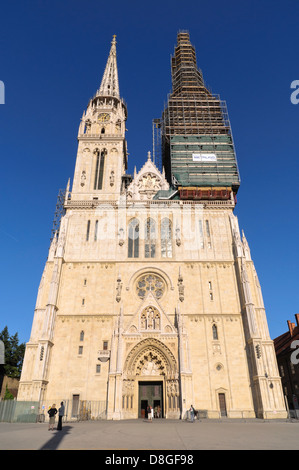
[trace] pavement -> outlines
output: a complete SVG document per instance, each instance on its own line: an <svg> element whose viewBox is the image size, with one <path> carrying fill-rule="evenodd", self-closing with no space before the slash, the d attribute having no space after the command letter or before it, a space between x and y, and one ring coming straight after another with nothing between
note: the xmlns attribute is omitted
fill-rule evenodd
<svg viewBox="0 0 299 470"><path fill-rule="evenodd" d="M117 451L117 455L121 455L125 451L180 451L191 455L192 451L203 450L299 450L299 421L275 420L266 421L262 420L197 420L193 423L187 421L175 420L156 419L151 422L140 419L137 420L69 422L63 424L63 431L48 431L48 423L0 423L0 450L101 450L104 455L111 455L111 451Z"/></svg>

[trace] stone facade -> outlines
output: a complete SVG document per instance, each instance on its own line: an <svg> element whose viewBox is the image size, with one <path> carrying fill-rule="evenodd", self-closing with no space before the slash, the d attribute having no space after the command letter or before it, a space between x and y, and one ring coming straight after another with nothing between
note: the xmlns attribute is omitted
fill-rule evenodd
<svg viewBox="0 0 299 470"><path fill-rule="evenodd" d="M116 60L116 42L114 37L101 87L83 115L78 134L78 150L72 191L68 185L65 201L65 214L62 218L59 231L52 241L39 288L30 339L27 345L18 396L19 400L51 400L59 404L61 400L107 401L106 419L123 419L143 417L146 404L160 409L164 418L183 418L191 404L213 418L218 416L279 418L286 416L285 407L273 344L270 338L260 285L245 236L240 233L237 217L233 213L235 205L233 194L228 200L188 201L155 197L158 191L169 191L169 184L148 155L144 167L126 184L127 155L125 135L126 107L119 95Z"/></svg>

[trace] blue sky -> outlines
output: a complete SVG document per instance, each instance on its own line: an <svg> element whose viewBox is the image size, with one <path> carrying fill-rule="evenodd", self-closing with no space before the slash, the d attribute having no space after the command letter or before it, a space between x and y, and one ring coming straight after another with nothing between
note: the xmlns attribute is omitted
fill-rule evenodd
<svg viewBox="0 0 299 470"><path fill-rule="evenodd" d="M271 338L286 332L288 319L294 321L294 314L299 312L298 291L298 169L298 140L299 106L291 103L291 81L299 80L298 57L299 29L299 4L297 0L272 1L200 0L142 2L133 0L106 2L98 0L18 1L2 3L0 15L0 79L5 85L5 104L0 106L0 144L2 171L0 190L2 212L0 228L1 258L1 291L0 332L7 324L10 334L18 332L20 341L29 341L38 285L47 256L58 190L66 186L68 178L73 176L77 147L77 133L80 119L89 99L100 85L113 34L117 34L117 45L120 91L128 106L127 136L129 156L129 172L140 168L146 159L147 151L152 149L152 118L160 117L171 88L170 56L173 52L178 30L189 29L192 44L196 47L198 65L202 70L206 84L227 103L236 149L241 178L236 214L248 240L262 288Z"/></svg>

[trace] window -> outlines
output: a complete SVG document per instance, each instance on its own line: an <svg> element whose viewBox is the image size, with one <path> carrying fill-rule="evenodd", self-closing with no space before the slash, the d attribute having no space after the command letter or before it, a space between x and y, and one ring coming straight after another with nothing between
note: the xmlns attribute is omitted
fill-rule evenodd
<svg viewBox="0 0 299 470"><path fill-rule="evenodd" d="M78 351L78 355L82 355L83 353L83 346L79 346Z"/></svg>
<svg viewBox="0 0 299 470"><path fill-rule="evenodd" d="M255 348L256 350L256 355L258 359L261 358L261 349L259 344L257 344Z"/></svg>
<svg viewBox="0 0 299 470"><path fill-rule="evenodd" d="M83 329L80 333L80 341L83 341L84 339L84 333Z"/></svg>
<svg viewBox="0 0 299 470"><path fill-rule="evenodd" d="M155 225L155 221L153 219L149 218L148 218L146 222L145 231L145 258L154 258L155 256L156 242Z"/></svg>
<svg viewBox="0 0 299 470"><path fill-rule="evenodd" d="M90 227L90 220L88 220L87 223L87 228L86 237L86 241L90 240L89 239Z"/></svg>
<svg viewBox="0 0 299 470"><path fill-rule="evenodd" d="M40 361L44 360L43 359L44 353L44 346L42 346L40 352Z"/></svg>
<svg viewBox="0 0 299 470"><path fill-rule="evenodd" d="M105 161L105 157L107 153L106 149L101 150L101 154L98 150L97 152L96 169L95 174L94 189L102 189L103 183L103 178Z"/></svg>
<svg viewBox="0 0 299 470"><path fill-rule="evenodd" d="M100 373L101 371L101 364L96 364L96 373Z"/></svg>
<svg viewBox="0 0 299 470"><path fill-rule="evenodd" d="M95 241L97 241L98 231L98 220L96 220L95 225L94 240Z"/></svg>
<svg viewBox="0 0 299 470"><path fill-rule="evenodd" d="M82 306L86 305L85 304L85 298L82 298Z"/></svg>
<svg viewBox="0 0 299 470"><path fill-rule="evenodd" d="M213 300L213 295L212 286L212 282L210 281L208 282L209 290L209 294L210 300Z"/></svg>
<svg viewBox="0 0 299 470"><path fill-rule="evenodd" d="M164 218L161 223L161 256L164 258L171 258L172 256L172 233L171 222L168 218Z"/></svg>
<svg viewBox="0 0 299 470"><path fill-rule="evenodd" d="M201 220L199 220L199 231L200 247L203 248L204 248L204 242L203 229L203 225Z"/></svg>
<svg viewBox="0 0 299 470"><path fill-rule="evenodd" d="M103 341L103 350L107 351L108 349L108 341Z"/></svg>
<svg viewBox="0 0 299 470"><path fill-rule="evenodd" d="M205 221L206 225L206 233L209 238L210 236L210 232L209 221L207 220Z"/></svg>
<svg viewBox="0 0 299 470"><path fill-rule="evenodd" d="M153 294L156 299L160 300L162 297L166 289L165 281L159 276L155 274L146 274L138 278L136 282L136 291L138 295L143 300L149 291Z"/></svg>
<svg viewBox="0 0 299 470"><path fill-rule="evenodd" d="M214 340L218 340L218 332L217 327L214 323L212 326L213 341Z"/></svg>
<svg viewBox="0 0 299 470"><path fill-rule="evenodd" d="M133 219L130 223L129 225L128 234L128 257L131 258L138 258L139 256L139 222L137 219Z"/></svg>

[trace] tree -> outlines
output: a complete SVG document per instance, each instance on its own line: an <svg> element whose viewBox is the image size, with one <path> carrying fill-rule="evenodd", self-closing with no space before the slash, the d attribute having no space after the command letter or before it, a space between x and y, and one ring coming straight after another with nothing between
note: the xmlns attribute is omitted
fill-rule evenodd
<svg viewBox="0 0 299 470"><path fill-rule="evenodd" d="M14 397L10 391L9 390L6 384L6 390L4 396L4 400L13 400L14 398Z"/></svg>
<svg viewBox="0 0 299 470"><path fill-rule="evenodd" d="M19 344L18 333L15 333L15 335L10 336L8 330L7 325L0 333L0 338L3 342L5 347L5 363L3 369L6 376L13 378L20 378L25 350L25 343Z"/></svg>

